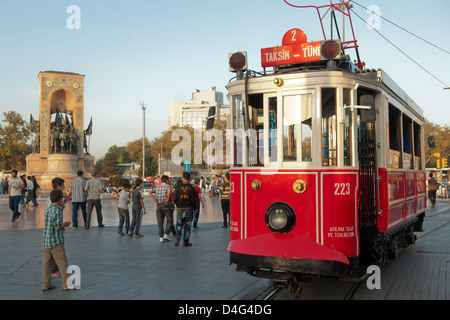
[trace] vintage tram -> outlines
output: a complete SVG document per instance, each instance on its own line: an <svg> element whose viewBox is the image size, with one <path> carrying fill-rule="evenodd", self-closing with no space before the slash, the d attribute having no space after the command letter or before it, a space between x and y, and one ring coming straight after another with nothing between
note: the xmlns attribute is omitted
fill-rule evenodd
<svg viewBox="0 0 450 320"><path fill-rule="evenodd" d="M415 231L421 231L426 208L426 176L424 158L424 113L401 88L381 69L365 69L357 66L343 52L340 40L308 42L301 29L292 29L286 33L281 46L261 50L263 72L257 73L246 70L246 52L230 53L230 70L238 73L227 86L233 128L230 179L230 262L251 275L286 281L299 277L321 275L358 277L361 266L377 265L384 266L389 259L397 257L400 249L414 243L416 239ZM294 42L284 44L286 37ZM273 71L267 72L266 67L272 67Z"/></svg>

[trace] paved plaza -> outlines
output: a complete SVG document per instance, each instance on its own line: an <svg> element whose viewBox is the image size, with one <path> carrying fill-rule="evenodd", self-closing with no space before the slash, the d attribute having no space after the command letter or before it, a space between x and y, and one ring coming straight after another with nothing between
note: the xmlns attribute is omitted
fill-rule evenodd
<svg viewBox="0 0 450 320"><path fill-rule="evenodd" d="M45 292L41 291L42 239L43 217L45 202L44 196L40 199L38 207L21 209L22 214L17 221L11 223L11 215L6 198L3 194L0 198L0 239L1 245L0 276L0 300L116 300L252 300L271 284L270 280L256 278L235 270L235 265L229 265L229 254L226 249L229 239L229 230L223 229L219 198L204 197L205 207L201 214L199 222L200 230L191 232L192 247L175 247L173 242L160 243L156 225L155 206L150 198L144 199L148 214L144 217L142 231L145 238L138 239L117 235L117 199L106 198L102 201L105 228L98 228L94 211L90 230L81 227L74 231L70 226L65 233L66 251L69 265L78 265L81 272L81 290L62 291L62 278L52 279L56 289ZM448 299L450 291L450 245L450 201L439 200L436 208L428 210L425 225L426 231L418 242L401 253L399 259L390 264L383 275L383 286L381 290L369 290L363 285L354 298L360 300L388 299L426 299ZM69 203L64 212L64 219L71 221L71 207ZM79 225L83 225L80 213Z"/></svg>

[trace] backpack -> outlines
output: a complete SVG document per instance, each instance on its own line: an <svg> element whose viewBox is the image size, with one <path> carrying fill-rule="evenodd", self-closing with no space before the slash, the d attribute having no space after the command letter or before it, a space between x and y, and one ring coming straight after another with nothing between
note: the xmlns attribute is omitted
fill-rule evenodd
<svg viewBox="0 0 450 320"><path fill-rule="evenodd" d="M438 189L438 185L437 181L433 178L432 178L430 179L429 180L429 190L432 190L433 191Z"/></svg>
<svg viewBox="0 0 450 320"><path fill-rule="evenodd" d="M175 196L175 203L183 202L184 203L189 202L193 202L194 199L192 199L192 192L193 186L190 184L182 184L178 186L178 189Z"/></svg>

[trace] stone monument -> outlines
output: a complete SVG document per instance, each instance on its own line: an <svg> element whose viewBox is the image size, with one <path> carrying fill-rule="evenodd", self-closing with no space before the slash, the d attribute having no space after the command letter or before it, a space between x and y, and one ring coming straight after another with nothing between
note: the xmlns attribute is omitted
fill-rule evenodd
<svg viewBox="0 0 450 320"><path fill-rule="evenodd" d="M87 178L94 169L95 158L89 154L86 137L92 134L92 118L88 128L84 130L84 76L76 73L52 71L39 72L39 120L35 120L31 114L30 119L30 130L34 134L33 153L27 156L27 175L35 175L42 191L52 191L51 180L56 177L62 178L66 181L65 186L69 187L70 183L76 176L77 170L83 170Z"/></svg>

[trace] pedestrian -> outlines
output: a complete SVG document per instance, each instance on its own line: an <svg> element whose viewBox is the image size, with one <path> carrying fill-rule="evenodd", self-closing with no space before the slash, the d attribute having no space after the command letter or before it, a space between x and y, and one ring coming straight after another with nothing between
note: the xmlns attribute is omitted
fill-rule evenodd
<svg viewBox="0 0 450 320"><path fill-rule="evenodd" d="M65 180L61 178L57 177L55 177L51 182L53 190L58 189L64 192L65 188ZM71 191L69 188L69 191L65 197L63 201L61 206L64 210L65 207L65 204L70 200L71 196ZM50 195L47 199L46 204L46 208L47 208L52 204L51 202Z"/></svg>
<svg viewBox="0 0 450 320"><path fill-rule="evenodd" d="M200 203L203 209L204 207L204 203L202 197L202 190L200 187L200 181L199 179L195 179L195 183L194 187L195 193L196 205L193 218L193 225L192 230L197 231L195 230L199 230L198 223L199 216L200 212Z"/></svg>
<svg viewBox="0 0 450 320"><path fill-rule="evenodd" d="M163 175L161 179L161 184L155 188L155 196L149 191L149 195L156 204L156 215L160 240L160 242L166 242L171 240L169 234L173 227L173 216L171 213L170 203L171 187L168 183L169 179L168 175ZM167 220L166 227L164 233L164 221L165 217Z"/></svg>
<svg viewBox="0 0 450 320"><path fill-rule="evenodd" d="M175 193L174 201L177 207L177 216L176 233L176 237L175 246L179 246L182 231L184 226L183 241L183 247L188 247L193 245L189 241L190 234L193 217L193 211L196 205L195 198L195 192L194 188L190 183L190 172L183 172L183 180L181 184L176 188Z"/></svg>
<svg viewBox="0 0 450 320"><path fill-rule="evenodd" d="M27 188L27 184L26 175L24 174L20 176L20 178L22 181L24 186L25 186L21 191L21 195L20 204L19 202L20 207L25 207L26 205L26 200Z"/></svg>
<svg viewBox="0 0 450 320"><path fill-rule="evenodd" d="M21 214L19 211L19 204L20 202L22 189L24 189L24 184L22 180L22 179L17 176L18 171L14 169L11 173L11 178L8 183L8 188L9 206L12 211L13 211L12 218L12 222L13 222L17 219L18 219Z"/></svg>
<svg viewBox="0 0 450 320"><path fill-rule="evenodd" d="M37 190L41 188L40 187L35 177L35 173L31 174L31 179L33 182L33 193L34 199L38 200L37 199Z"/></svg>
<svg viewBox="0 0 450 320"><path fill-rule="evenodd" d="M230 212L230 189L229 178L229 174L227 173L224 178L224 181L221 187L222 192L221 193L221 205L223 216L223 224L222 228L226 228L228 227L228 223Z"/></svg>
<svg viewBox="0 0 450 320"><path fill-rule="evenodd" d="M67 281L69 277L67 273L68 264L64 245L64 229L71 225L70 221L63 222L62 204L63 200L63 192L58 189L50 191L51 206L45 210L44 216L45 220L43 242L44 250L44 254L42 268L42 290L45 291L55 288L51 281L52 261L53 259L56 263L58 268L62 274L63 285L62 286L63 290L68 290Z"/></svg>
<svg viewBox="0 0 450 320"><path fill-rule="evenodd" d="M51 182L53 190L57 189L62 191L63 193L65 189L65 180L61 178L57 177L55 177ZM51 256L49 264L51 265L51 276L54 277L60 277L61 275L56 263L53 258ZM65 206L65 204L69 201L71 196L70 192L68 192L61 204L62 211L64 210ZM50 196L47 199L46 204L46 208L49 208L52 204Z"/></svg>
<svg viewBox="0 0 450 320"><path fill-rule="evenodd" d="M89 230L91 219L91 215L95 205L96 213L97 217L98 227L104 227L103 220L101 199L100 195L102 190L102 185L100 179L97 178L97 172L92 172L92 178L86 182L85 190L87 197L87 215L85 228Z"/></svg>
<svg viewBox="0 0 450 320"><path fill-rule="evenodd" d="M130 193L131 186L129 183L125 183L121 192L120 191L118 206L119 221L118 232L122 236L129 233L130 225L129 205L130 201L130 196L129 191ZM123 227L125 223L125 234L123 231Z"/></svg>
<svg viewBox="0 0 450 320"><path fill-rule="evenodd" d="M433 173L430 173L429 176L430 179L428 179L428 196L431 203L431 207L433 208L435 207L436 197L436 193L438 188L438 184L436 180L433 176Z"/></svg>
<svg viewBox="0 0 450 320"><path fill-rule="evenodd" d="M31 178L31 176L28 176L27 179L27 188L26 186L27 192L26 201L25 205L29 205L27 204L31 201L33 203L33 207L36 207L38 204L35 198L34 197L33 192L34 184Z"/></svg>
<svg viewBox="0 0 450 320"><path fill-rule="evenodd" d="M69 188L72 194L72 219L73 229L78 229L78 209L81 209L83 217L85 228L86 226L87 217L86 206L86 202L85 191L86 181L82 178L83 174L83 170L77 170L77 178L72 181Z"/></svg>
<svg viewBox="0 0 450 320"><path fill-rule="evenodd" d="M136 238L142 238L144 235L140 233L140 228L142 219L142 215L146 215L146 210L144 204L142 193L141 194L142 179L137 178L135 182L135 189L131 192L132 204L132 220L128 234L131 238L134 232Z"/></svg>

